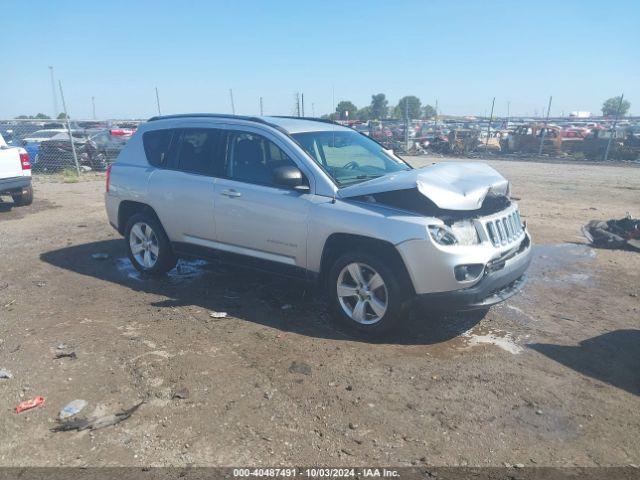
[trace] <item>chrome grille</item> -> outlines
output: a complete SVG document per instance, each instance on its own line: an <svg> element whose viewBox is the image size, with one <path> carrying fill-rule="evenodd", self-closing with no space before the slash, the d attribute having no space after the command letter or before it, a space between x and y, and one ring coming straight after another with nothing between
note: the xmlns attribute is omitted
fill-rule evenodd
<svg viewBox="0 0 640 480"><path fill-rule="evenodd" d="M496 218L492 218L485 223L489 238L495 247L496 246L505 245L514 241L522 235L523 231L523 226L518 211L514 210L503 216Z"/></svg>

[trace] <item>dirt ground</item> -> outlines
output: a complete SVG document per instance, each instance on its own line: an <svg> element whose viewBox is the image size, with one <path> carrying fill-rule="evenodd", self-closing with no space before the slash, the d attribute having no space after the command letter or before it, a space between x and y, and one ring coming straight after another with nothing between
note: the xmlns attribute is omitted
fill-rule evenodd
<svg viewBox="0 0 640 480"><path fill-rule="evenodd" d="M289 280L202 262L184 262L164 280L147 280L137 275L126 258L123 241L107 223L103 205L103 177L91 173L75 185L38 177L33 206L20 208L0 203L0 367L13 372L13 379L0 379L0 466L16 466L353 465L591 466L640 464L640 252L595 250L586 245L579 228L589 220L621 217L627 211L640 216L640 168L625 166L579 165L496 160L488 162L509 178L537 247L529 282L522 293L483 316L471 314L443 315L415 310L405 331L376 342L364 341L332 323L315 292ZM60 409L74 398L89 402L81 416L111 414L145 401L130 418L114 426L83 432L53 432ZM46 398L45 406L17 415L12 409L21 401L40 395ZM77 358L53 358L61 351L75 351ZM433 161L422 157L410 160L418 166ZM229 312L226 318L211 318L212 312ZM107 253L108 259L92 258L94 253Z"/></svg>

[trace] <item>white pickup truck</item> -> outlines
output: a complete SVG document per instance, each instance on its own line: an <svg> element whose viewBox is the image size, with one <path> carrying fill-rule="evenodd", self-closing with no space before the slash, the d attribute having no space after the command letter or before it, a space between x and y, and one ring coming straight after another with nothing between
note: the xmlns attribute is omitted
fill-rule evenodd
<svg viewBox="0 0 640 480"><path fill-rule="evenodd" d="M31 166L28 154L25 149L18 147L12 147L7 145L1 134L0 137L0 197L6 195L12 197L15 204L20 206L29 205L33 202L33 195L31 171Z"/></svg>

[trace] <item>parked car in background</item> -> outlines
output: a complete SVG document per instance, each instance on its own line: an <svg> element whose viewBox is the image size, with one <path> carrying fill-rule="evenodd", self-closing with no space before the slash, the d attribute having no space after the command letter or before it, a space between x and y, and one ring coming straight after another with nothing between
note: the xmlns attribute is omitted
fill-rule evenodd
<svg viewBox="0 0 640 480"><path fill-rule="evenodd" d="M38 155L41 142L48 140L61 133L66 133L67 129L43 129L31 133L22 139L22 146L28 153L32 163L32 165L35 169L38 161Z"/></svg>
<svg viewBox="0 0 640 480"><path fill-rule="evenodd" d="M34 164L34 168L38 171L45 171L54 172L62 170L66 168L75 168L75 162L71 143L68 132L63 132L55 135L49 139L41 142L39 145L39 150L37 160ZM107 164L105 156L97 151L96 144L87 137L81 132L72 132L73 144L78 160L79 165L86 166L98 170L104 170Z"/></svg>
<svg viewBox="0 0 640 480"><path fill-rule="evenodd" d="M96 155L102 156L101 160L106 164L112 163L117 157L133 134L134 130L124 129L108 129L106 130L102 130L89 136L89 140L94 143L97 152ZM103 167L95 165L97 169L101 169Z"/></svg>
<svg viewBox="0 0 640 480"><path fill-rule="evenodd" d="M137 270L150 275L161 275L173 268L179 256L204 257L243 264L317 282L326 293L336 318L364 332L380 333L400 325L410 301L418 297L430 307L454 310L487 308L519 292L532 256L531 239L510 196L509 182L487 164L446 162L415 169L368 137L334 123L293 118L271 117L260 118L200 114L155 117L141 127L108 170L105 200L109 222L124 236L129 258Z"/></svg>
<svg viewBox="0 0 640 480"><path fill-rule="evenodd" d="M33 190L31 180L31 167L28 154L24 148L8 146L4 139L0 134L0 197L7 195L12 197L15 204L20 206L32 204L33 198Z"/></svg>
<svg viewBox="0 0 640 480"><path fill-rule="evenodd" d="M22 139L23 143L39 144L41 142L49 139L58 134L67 132L67 129L44 129L42 130L38 130L29 134Z"/></svg>

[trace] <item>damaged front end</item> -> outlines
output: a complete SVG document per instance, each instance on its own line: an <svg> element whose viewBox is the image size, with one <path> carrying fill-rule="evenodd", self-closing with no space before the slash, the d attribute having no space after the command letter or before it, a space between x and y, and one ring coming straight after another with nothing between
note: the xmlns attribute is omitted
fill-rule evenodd
<svg viewBox="0 0 640 480"><path fill-rule="evenodd" d="M524 274L531 260L531 241L515 203L511 201L508 181L492 168L484 164L440 163L425 168L403 172L342 189L339 196L363 203L385 207L425 217L428 233L424 239L411 239L396 245L406 264L417 294L427 296L431 302L455 309L483 308L503 300L518 292L524 282Z"/></svg>
<svg viewBox="0 0 640 480"><path fill-rule="evenodd" d="M411 170L383 177L376 180L340 190L341 197L401 210L440 220L429 227L429 232L434 240L441 245L473 245L482 242L482 225L477 224L479 219L507 211L512 205L509 195L509 182L492 168L484 164L465 164L444 162L421 169ZM499 219L505 222L493 222L487 225L487 235L494 244L503 243L522 231L522 224L516 207L515 210Z"/></svg>

